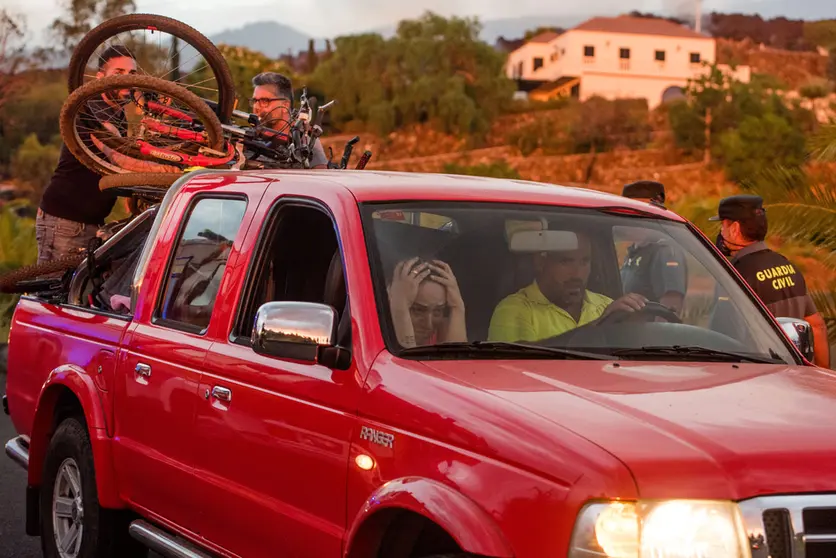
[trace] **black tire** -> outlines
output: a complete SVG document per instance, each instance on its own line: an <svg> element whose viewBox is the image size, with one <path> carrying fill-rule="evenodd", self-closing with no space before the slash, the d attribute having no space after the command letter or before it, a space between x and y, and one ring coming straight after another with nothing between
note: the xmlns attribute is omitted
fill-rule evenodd
<svg viewBox="0 0 836 558"><path fill-rule="evenodd" d="M75 127L75 118L87 101L107 91L115 89L145 88L161 93L186 105L200 120L207 134L208 147L217 151L223 151L224 140L221 122L209 106L198 96L173 82L153 77L137 75L117 75L92 81L75 90L65 101L60 114L60 129L62 138L69 151L83 164L98 174L105 175L130 172L110 163L104 164L99 157L95 157L83 144ZM181 173L175 171L171 173L179 176ZM166 165L176 169L174 165Z"/></svg>
<svg viewBox="0 0 836 558"><path fill-rule="evenodd" d="M61 273L79 266L86 256L83 255L68 255L52 261L22 267L1 275L0 276L0 292L5 293L23 293L28 291L27 285L20 285L20 283L37 278Z"/></svg>
<svg viewBox="0 0 836 558"><path fill-rule="evenodd" d="M193 47L207 61L218 83L218 106L216 114L221 121L228 122L234 109L236 95L233 77L226 61L221 53L211 41L197 30L178 20L155 14L129 14L108 19L87 33L74 50L69 65L68 85L70 94L84 84L84 72L89 60L99 46L112 37L122 32L152 28L176 36Z"/></svg>
<svg viewBox="0 0 836 558"><path fill-rule="evenodd" d="M43 467L43 481L40 492L40 512L41 544L44 558L60 558L56 536L56 520L63 524L66 520L71 526L67 530L80 527L81 533L75 558L108 558L112 557L139 558L147 557L149 550L128 535L128 516L126 512L101 508L99 504L96 482L96 476L90 439L82 419L70 416L61 422L50 441ZM68 504L63 507L69 517L64 521L54 517L54 508L56 485L62 494L67 487L67 495L62 497ZM72 483L67 481L71 476L81 485L77 496ZM65 527L59 527L59 532L65 531Z"/></svg>
<svg viewBox="0 0 836 558"><path fill-rule="evenodd" d="M183 176L182 174L166 173L125 173L103 176L99 183L100 190L105 191L114 188L120 188L140 186L160 189L162 193L176 181Z"/></svg>

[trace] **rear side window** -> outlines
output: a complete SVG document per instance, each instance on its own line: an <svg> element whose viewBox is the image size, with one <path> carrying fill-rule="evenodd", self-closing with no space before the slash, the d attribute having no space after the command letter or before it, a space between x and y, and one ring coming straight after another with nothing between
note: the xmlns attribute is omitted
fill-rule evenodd
<svg viewBox="0 0 836 558"><path fill-rule="evenodd" d="M246 200L227 198L202 198L194 205L189 213L171 258L163 287L161 304L157 314L158 320L169 326L193 332L204 333L208 326L229 253L239 229L246 209Z"/></svg>

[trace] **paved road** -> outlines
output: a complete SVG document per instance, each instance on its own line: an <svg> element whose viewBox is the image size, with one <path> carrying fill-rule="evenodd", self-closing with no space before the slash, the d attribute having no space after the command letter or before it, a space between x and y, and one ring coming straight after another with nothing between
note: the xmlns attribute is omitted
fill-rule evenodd
<svg viewBox="0 0 836 558"><path fill-rule="evenodd" d="M30 537L25 534L25 517L24 513L25 503L26 472L6 456L3 450L0 459L0 517L0 558L41 558L40 539L35 537ZM0 447L3 447L8 440L15 436L15 430L8 416L0 410ZM5 376L0 375L0 395L5 392Z"/></svg>
<svg viewBox="0 0 836 558"><path fill-rule="evenodd" d="M25 498L26 472L19 466L7 457L4 450L5 443L16 435L14 428L8 416L0 410L0 558L42 558L40 547L40 537L31 537L25 534ZM0 373L0 396L5 392L5 376ZM149 558L162 558L155 553L151 553Z"/></svg>

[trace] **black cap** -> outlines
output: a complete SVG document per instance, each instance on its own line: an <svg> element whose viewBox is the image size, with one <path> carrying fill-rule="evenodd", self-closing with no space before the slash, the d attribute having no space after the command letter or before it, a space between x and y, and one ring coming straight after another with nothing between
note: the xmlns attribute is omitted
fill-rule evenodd
<svg viewBox="0 0 836 558"><path fill-rule="evenodd" d="M665 198L665 186L659 182L647 180L641 180L624 185L622 192L622 196L635 199L650 199L664 204Z"/></svg>
<svg viewBox="0 0 836 558"><path fill-rule="evenodd" d="M763 207L763 200L760 196L752 195L736 195L722 199L719 204L718 211L718 215L710 218L709 221L717 221L726 220L739 221L765 215L765 210Z"/></svg>

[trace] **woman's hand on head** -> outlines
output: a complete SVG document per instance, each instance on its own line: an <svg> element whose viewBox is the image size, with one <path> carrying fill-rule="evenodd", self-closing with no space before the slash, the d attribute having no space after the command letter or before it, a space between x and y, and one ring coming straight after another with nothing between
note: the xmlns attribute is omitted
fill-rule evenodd
<svg viewBox="0 0 836 558"><path fill-rule="evenodd" d="M425 262L419 265L415 265L418 260L418 257L399 262L396 266L393 274L392 281L388 289L390 304L401 309L407 309L411 307L417 296L419 287L422 281L430 275L431 271L429 264Z"/></svg>

